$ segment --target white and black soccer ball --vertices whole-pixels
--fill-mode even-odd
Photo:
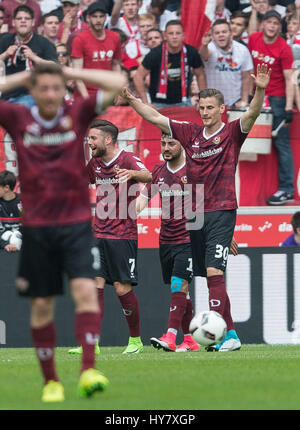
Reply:
[[[9,242],[9,244],[15,245],[18,250],[22,249],[21,248],[22,242],[22,233],[18,230],[8,230],[4,232],[1,237],[2,239]]]
[[[207,346],[214,345],[219,343],[223,340],[225,336],[227,331],[227,327],[226,323],[223,318],[220,314],[214,311],[206,311],[198,313],[194,316],[190,324],[189,329],[192,336],[196,342],[203,346]]]

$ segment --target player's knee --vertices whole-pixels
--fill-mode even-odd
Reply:
[[[37,298],[33,299],[32,304],[32,318],[36,320],[36,321],[40,321],[46,319],[52,318],[53,314],[54,304],[54,300],[51,298],[46,298],[48,297],[44,298]]]
[[[71,284],[72,292],[76,307],[76,311],[82,312],[87,311],[97,311],[98,309],[97,293],[96,288],[96,284],[94,280],[90,279],[76,279]]]
[[[184,292],[186,295],[188,292],[188,281],[183,279],[176,276],[172,276],[171,281],[171,293],[180,292]]]
[[[127,283],[115,282],[114,285],[115,290],[118,296],[122,296],[126,294],[132,290],[131,285]]]

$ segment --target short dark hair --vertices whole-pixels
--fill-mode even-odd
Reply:
[[[155,7],[159,8],[160,12],[163,13],[167,7],[167,5],[168,1],[166,0],[152,0],[150,5],[152,6],[150,7],[157,8]]]
[[[118,128],[115,125],[109,121],[101,119],[95,119],[90,125],[90,129],[94,128],[102,131],[105,133],[109,134],[111,136],[114,143],[118,140],[117,139],[119,132]]]
[[[3,14],[5,10],[3,6],[0,4],[0,12],[3,12]]]
[[[245,13],[240,10],[237,10],[233,11],[230,17],[230,22],[232,19],[239,18],[243,18],[245,21],[245,25],[247,25],[249,20],[249,16]]]
[[[35,65],[35,67],[31,73],[30,80],[31,85],[33,86],[36,84],[38,76],[45,74],[56,75],[60,75],[65,83],[65,77],[62,68],[58,63],[54,62],[50,61],[52,62],[43,63]]]
[[[33,9],[29,7],[26,5],[19,5],[21,6],[17,6],[13,13],[14,20],[19,12],[24,12],[28,13],[31,17],[31,19],[34,19],[34,13]]]
[[[128,37],[126,33],[121,29],[115,27],[110,29],[112,30],[110,31],[113,31],[120,35],[121,44],[122,44],[128,41]]]
[[[8,185],[11,190],[13,191],[15,187],[16,183],[16,178],[14,174],[10,171],[5,170],[0,172],[0,186],[2,186],[3,187]]]
[[[172,25],[178,25],[182,27],[182,29],[184,29],[183,25],[181,21],[176,19],[175,19],[168,21],[165,28],[166,31],[168,27]]]
[[[201,98],[204,98],[215,97],[219,105],[219,106],[223,104],[224,104],[224,96],[222,92],[216,89],[204,89],[198,92],[199,99],[199,102]]]
[[[59,19],[58,14],[54,12],[49,12],[47,13],[42,16],[42,20],[41,23],[44,24],[47,18],[54,16],[54,17],[58,18],[59,21]]]
[[[297,233],[297,228],[300,228],[300,211],[299,211],[295,213],[294,214],[291,220],[291,224],[295,233]]]
[[[211,27],[212,30],[216,25],[227,24],[230,30],[230,23],[225,19],[216,19],[218,20],[214,21]]]

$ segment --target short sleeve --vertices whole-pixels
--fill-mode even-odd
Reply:
[[[128,169],[141,171],[142,170],[148,170],[144,164],[142,162],[139,157],[131,153],[127,153],[131,155],[127,158],[126,168],[127,167]]]
[[[22,118],[28,109],[28,108],[22,105],[15,103],[0,100],[0,125],[13,137],[15,136],[16,128],[16,118]]]
[[[72,43],[72,49],[71,56],[75,58],[84,58],[84,51],[83,40],[81,36],[80,38],[80,33],[79,35],[75,37]]]
[[[192,139],[192,135],[193,131],[192,123],[185,121],[170,120],[172,119],[169,120],[169,125],[170,133],[171,137],[179,141],[184,148],[188,146]]]
[[[248,133],[242,131],[241,119],[237,119],[229,123],[230,131],[231,138],[232,136],[232,141],[235,142],[238,147],[241,147],[247,137]]]

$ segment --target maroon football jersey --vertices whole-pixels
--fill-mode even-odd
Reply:
[[[185,149],[186,153],[186,167],[188,183],[193,184],[193,199],[195,199],[195,190],[196,184],[204,184],[204,212],[209,212],[221,210],[231,210],[237,208],[237,204],[235,188],[235,172],[241,147],[247,136],[241,129],[240,118],[226,124],[223,123],[219,130],[211,136],[206,137],[204,127],[190,122],[170,120],[170,128],[171,136],[179,141]]]
[[[78,98],[72,106],[66,105],[61,107],[56,117],[50,121],[43,120],[39,115],[37,105],[30,109],[18,104],[0,101],[1,110],[0,123],[10,135],[16,146],[23,213],[22,225],[32,227],[62,225],[84,222],[91,219],[91,210],[88,185],[88,178],[85,167],[84,144],[84,138],[88,127],[92,119],[101,112],[96,112],[97,100],[96,95],[87,99]]]
[[[190,242],[190,238],[189,233],[186,228],[187,218],[186,220],[184,208],[185,202],[188,206],[187,199],[184,198],[190,194],[187,184],[186,167],[185,163],[181,167],[174,171],[170,168],[168,163],[166,162],[161,164],[154,166],[152,173],[152,183],[147,184],[141,192],[142,195],[150,199],[158,192],[160,193],[162,211],[161,220],[161,226],[159,238],[159,242],[162,244],[177,244]]]
[[[100,158],[92,158],[87,166],[90,183],[97,185],[96,200],[96,207],[94,227],[94,235],[98,238],[138,240],[137,230],[136,207],[136,198],[139,193],[139,184],[133,179],[121,184],[116,176],[118,169],[139,170],[145,170],[146,168],[141,161],[135,154],[121,150],[110,162],[106,163]]]

